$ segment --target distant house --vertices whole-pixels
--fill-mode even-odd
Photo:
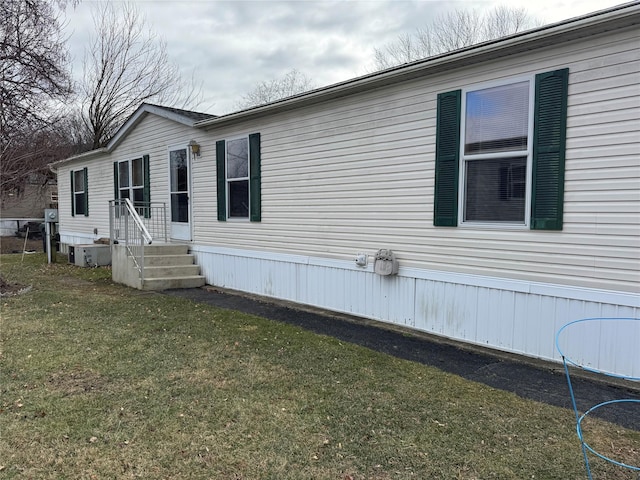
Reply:
[[[539,358],[557,360],[553,334],[567,321],[589,316],[640,317],[640,4],[633,3],[383,71],[240,112],[216,117],[143,104],[106,147],[58,162],[61,243],[69,245],[88,243],[109,234],[110,200],[132,198],[140,205],[157,202],[166,204],[169,242],[187,245],[208,284],[296,302],[392,323],[466,342]],[[628,371],[640,376],[640,338],[631,338],[615,352],[595,352],[592,364],[609,371]],[[380,249],[392,251],[399,266],[396,275],[376,274],[375,259]]]
[[[27,180],[22,189],[3,192],[0,196],[0,236],[14,236],[17,230],[22,229],[28,222],[41,222],[44,217],[44,209],[49,208],[57,208],[57,185],[54,179],[46,178],[42,176],[33,174]]]

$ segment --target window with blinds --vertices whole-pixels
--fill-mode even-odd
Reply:
[[[505,82],[443,92],[437,94],[434,196],[434,227],[455,227],[466,224],[471,226],[528,227],[534,230],[563,230],[564,183],[569,69],[563,68]]]
[[[529,144],[531,118],[530,97],[530,81],[522,81],[514,83],[466,91],[463,100],[463,144],[461,148],[463,181],[462,190],[463,222],[502,222],[520,224],[525,224],[526,208],[527,173],[530,154]]]

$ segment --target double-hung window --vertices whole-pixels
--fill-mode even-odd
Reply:
[[[216,151],[218,220],[223,221],[230,219],[247,219],[253,222],[261,222],[261,194],[260,153],[260,133],[249,135],[216,142]]]
[[[568,78],[568,68],[497,84],[474,87],[439,94],[437,109],[434,226],[488,225],[528,227],[532,229],[562,230],[563,215],[564,171]]]
[[[227,192],[228,218],[249,218],[249,203],[250,199],[249,184],[249,158],[248,137],[231,140],[226,143],[226,186]]]
[[[80,170],[72,170],[70,175],[71,197],[71,212],[72,216],[80,215],[89,216],[88,201],[88,171],[86,167]]]
[[[529,222],[526,214],[528,175],[530,160],[532,103],[530,99],[532,90],[530,80],[489,87],[464,91],[462,99],[463,123],[463,140],[461,147],[462,168],[461,199],[463,216],[462,223],[493,223],[525,225]]]
[[[149,214],[148,204],[150,200],[149,167],[149,156],[145,155],[136,159],[114,162],[114,199],[119,200],[130,199],[134,204],[139,213],[144,214],[146,218]]]

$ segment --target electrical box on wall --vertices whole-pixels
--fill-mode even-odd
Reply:
[[[375,254],[374,273],[381,275],[393,275],[397,274],[399,266],[398,262],[395,257],[394,253],[390,250],[386,249],[381,249]]]
[[[102,266],[111,265],[111,250],[109,245],[98,245],[90,244],[88,245],[77,245],[69,246],[69,263],[84,267]]]
[[[360,267],[366,267],[367,265],[367,254],[363,253],[358,253],[355,258],[355,264]]]
[[[58,210],[56,209],[45,209],[44,218],[46,223],[57,223],[58,221]]]

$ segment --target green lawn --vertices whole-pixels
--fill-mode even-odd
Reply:
[[[582,479],[586,477],[571,411],[531,401],[427,367],[276,322],[156,293],[141,292],[112,284],[109,269],[84,269],[61,263],[48,266],[43,255],[3,255],[1,272],[6,280],[34,286],[29,293],[2,299],[0,409],[0,478],[75,479],[79,478],[238,479]],[[640,433],[594,420],[590,426],[594,441],[630,462],[639,458]],[[594,462],[594,478],[615,479],[630,478],[630,472]]]

